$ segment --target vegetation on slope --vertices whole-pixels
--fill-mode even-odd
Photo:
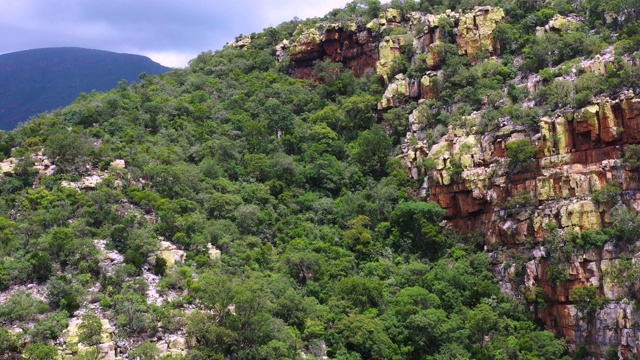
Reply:
[[[249,50],[228,49],[200,54],[186,69],[145,78],[140,84],[82,96],[71,105],[38,118],[0,137],[2,155],[19,158],[14,175],[1,178],[0,190],[0,288],[14,291],[0,306],[0,356],[23,351],[33,358],[51,359],[58,350],[51,344],[59,337],[75,310],[98,306],[117,328],[116,338],[136,339],[140,358],[157,358],[155,347],[143,342],[184,329],[192,343],[187,359],[264,359],[330,356],[339,359],[560,359],[567,354],[566,344],[535,324],[523,304],[500,293],[479,234],[460,234],[439,225],[445,212],[435,204],[423,202],[405,168],[392,158],[394,140],[376,123],[375,106],[383,91],[376,77],[358,77],[334,64],[317,63],[318,84],[290,78],[288,62],[276,63],[270,49],[283,38],[291,37],[297,24],[293,21],[255,35]],[[438,124],[446,125],[482,105],[481,96],[496,94],[518,72],[511,58],[496,66],[488,61],[473,65],[447,49],[443,87],[433,106]],[[532,30],[548,21],[548,13],[568,11],[558,2],[553,9],[528,8],[528,3],[512,5],[505,35],[522,33],[515,39],[502,39],[506,55],[516,55],[523,50],[530,72],[543,67],[530,62],[540,41],[532,38]],[[146,261],[158,248],[161,237],[186,250],[186,261],[170,268],[158,262],[152,270],[161,277],[159,290],[181,295],[160,305],[150,304],[144,294],[149,286],[141,275],[150,269]],[[76,181],[96,169],[110,173],[94,192],[64,187],[63,182]],[[108,271],[101,266],[95,239],[106,239],[107,249],[122,253],[125,262]],[[40,176],[31,167],[33,154],[43,149],[59,170],[52,176]],[[352,3],[344,10],[330,13],[329,20],[367,13],[380,4],[370,0],[367,7]],[[44,300],[14,289],[28,283],[47,284]],[[79,331],[86,346],[96,342],[98,323],[93,319]],[[515,103],[506,110],[523,115],[520,120],[537,118],[515,104],[522,97],[514,90],[504,96]],[[416,6],[425,11],[450,4],[406,1],[393,6]],[[548,59],[549,66],[590,52],[579,49],[563,58]],[[209,243],[223,252],[220,261],[209,257]],[[610,29],[590,16],[603,39]],[[116,159],[126,160],[126,170],[108,166]],[[9,326],[23,327],[23,332],[8,331]]]

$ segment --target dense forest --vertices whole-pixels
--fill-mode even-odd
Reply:
[[[639,87],[640,73],[634,53],[640,49],[639,3],[629,0],[586,0],[576,4],[565,1],[393,1],[389,4],[357,0],[320,18],[291,21],[249,36],[246,44],[202,53],[185,68],[154,76],[141,75],[141,82],[130,86],[124,81],[113,91],[85,93],[65,108],[38,116],[13,131],[0,133],[3,176],[0,181],[0,359],[22,354],[28,359],[109,358],[116,343],[119,357],[146,359],[582,359],[589,355],[585,347],[572,347],[544,327],[531,312],[532,307],[544,306],[543,296],[515,297],[502,292],[486,250],[485,233],[446,225],[444,209],[424,196],[422,179],[416,182],[398,156],[402,145],[417,139],[404,139],[412,111],[428,112],[425,139],[431,146],[452,126],[463,126],[473,112],[483,111],[478,128],[488,132],[507,117],[535,134],[541,117],[563,108],[581,108],[597,97]],[[426,13],[463,12],[479,5],[501,6],[506,17],[495,29],[499,59],[485,50],[473,56],[460,55],[453,40],[437,47],[441,66],[437,93],[425,102],[409,101],[388,111],[377,111],[387,85],[375,71],[357,75],[339,62],[315,61],[311,80],[293,78],[295,64],[275,49],[284,39],[293,43],[305,28],[321,23],[366,24],[390,7],[408,15],[415,10]],[[628,212],[625,222],[611,228],[577,235],[575,248],[601,247],[609,239],[628,241],[640,233],[636,215]],[[602,76],[584,72],[571,82],[559,79],[580,59],[596,56],[612,44],[616,63]],[[426,57],[407,45],[390,66],[389,79],[398,74],[417,77],[431,70]],[[516,175],[529,166],[538,149],[527,140],[513,143],[507,149],[509,171]],[[536,28],[543,27],[558,14],[580,18],[569,31],[536,36]],[[581,311],[595,311],[605,301],[589,287],[572,294]],[[523,194],[505,205],[513,215],[524,212],[533,200]],[[517,83],[532,73],[540,77],[540,86],[532,93]],[[614,185],[598,194],[603,202],[616,200],[622,191]],[[454,39],[454,25],[441,21],[442,39]],[[386,35],[407,36],[406,28],[388,27]],[[639,153],[629,152],[625,162],[637,168]],[[570,247],[556,239],[546,247]],[[434,160],[426,158],[423,168],[434,169]],[[602,355],[618,359],[616,350]]]

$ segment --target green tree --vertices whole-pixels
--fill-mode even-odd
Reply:
[[[38,343],[33,343],[26,346],[23,353],[25,357],[31,360],[57,360],[59,357],[58,350],[55,346]]]
[[[432,257],[437,256],[443,249],[447,247],[449,240],[440,227],[439,223],[444,217],[446,211],[437,204],[429,202],[411,202],[400,203],[393,211],[390,216],[392,226],[394,227],[394,234],[399,246],[403,243],[403,239],[407,240],[412,248]]]
[[[492,332],[496,330],[499,324],[499,316],[486,304],[478,304],[468,315],[466,323],[466,328],[468,329],[473,341],[480,344],[483,348],[485,344],[485,338],[489,336]]]
[[[391,145],[391,140],[380,126],[374,126],[371,130],[367,130],[363,132],[358,136],[357,140],[352,143],[349,148],[349,157],[351,161],[359,166],[365,174],[369,175],[377,179],[381,178],[387,174],[387,170],[386,166],[390,156],[389,152]]]
[[[98,346],[101,342],[101,336],[103,329],[103,325],[100,318],[95,313],[87,312],[82,315],[81,322],[78,326],[78,340],[89,347],[94,347],[93,351],[89,350],[90,352],[96,360],[100,358],[100,353]]]
[[[129,356],[141,360],[156,360],[160,359],[160,354],[161,356],[160,350],[155,343],[145,342],[140,344],[137,348],[129,353]]]
[[[389,338],[386,333],[382,322],[375,318],[365,315],[351,315],[346,318],[335,325],[336,332],[342,336],[340,340],[344,345],[346,349],[353,351],[365,358],[370,359],[389,359],[394,357],[398,352],[397,346]]]
[[[511,172],[515,173],[527,170],[536,158],[537,151],[537,147],[531,143],[527,138],[510,142],[506,144],[507,152],[507,156],[509,159],[508,167]]]
[[[92,143],[91,139],[65,129],[56,132],[50,136],[45,143],[44,151],[47,156],[52,159],[58,168],[65,173],[79,174],[83,168],[89,161],[92,148]]]

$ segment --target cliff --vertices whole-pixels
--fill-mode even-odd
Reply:
[[[640,185],[636,168],[622,160],[640,140],[640,99],[630,90],[613,97],[602,96],[581,108],[565,108],[537,119],[537,126],[532,128],[505,117],[488,128],[482,119],[490,106],[485,103],[481,110],[463,118],[464,126],[449,126],[441,136],[430,142],[425,135],[433,121],[426,100],[436,96],[442,75],[441,43],[454,42],[459,54],[475,62],[482,51],[486,61],[500,63],[500,45],[496,39],[495,28],[506,16],[501,8],[477,7],[471,12],[461,13],[427,14],[416,12],[404,15],[391,8],[365,26],[329,24],[318,29],[306,29],[291,48],[295,77],[313,78],[313,61],[324,60],[340,62],[357,75],[375,72],[386,84],[385,92],[378,105],[379,114],[417,102],[405,125],[408,130],[398,157],[404,162],[410,175],[421,186],[425,200],[436,202],[446,210],[446,225],[464,232],[483,233],[486,249],[503,292],[528,303],[533,315],[543,321],[546,328],[565,338],[573,351],[584,345],[592,355],[602,357],[608,349],[615,349],[622,358],[636,356],[640,351],[639,313],[632,304],[638,286],[628,278],[632,271],[623,269],[624,264],[637,263],[638,238],[625,242],[611,239],[599,247],[575,245],[601,230],[624,226],[620,221],[628,209],[640,210]],[[573,64],[573,71],[602,76],[615,65],[609,48],[600,54]],[[546,26],[537,28],[537,36],[570,31],[580,22],[580,18],[555,15]],[[392,73],[393,60],[402,56],[410,47],[409,63],[426,62],[421,74]],[[536,158],[519,166],[509,156],[509,144],[532,145]],[[513,80],[515,85],[534,93],[539,89],[541,77],[531,76]],[[577,288],[596,289],[591,300],[598,307],[588,307],[579,301]],[[565,76],[558,79],[574,83],[577,77]],[[533,100],[526,107],[536,106]]]

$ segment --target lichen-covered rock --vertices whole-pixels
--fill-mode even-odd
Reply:
[[[436,97],[438,93],[437,81],[432,76],[428,75],[424,75],[420,81],[420,97],[423,99],[428,99]]]
[[[565,32],[570,30],[576,27],[580,23],[581,19],[575,16],[566,17],[559,14],[555,14],[545,27],[540,27],[536,28],[536,36],[543,36],[549,32],[556,33]]]
[[[390,78],[391,67],[394,59],[401,55],[401,43],[402,35],[395,35],[393,36],[387,36],[383,38],[380,42],[379,47],[379,59],[377,63],[376,71],[378,75],[384,79],[386,83],[389,83],[391,79]]]
[[[600,215],[594,203],[589,200],[585,200],[569,204],[561,208],[560,213],[560,223],[562,227],[572,229],[577,231],[594,230],[600,229],[602,226]]]
[[[303,30],[302,34],[299,36],[291,47],[290,54],[292,61],[314,60],[319,58],[323,55],[323,50],[320,33],[314,28]]]
[[[79,342],[79,326],[82,322],[81,318],[77,317],[70,319],[68,327],[63,334],[64,346],[63,352],[64,358],[71,358],[72,355],[85,353],[91,349],[85,345]],[[107,360],[116,359],[115,353],[114,336],[114,328],[107,319],[101,318],[103,328],[101,334],[101,342],[98,346],[100,350],[100,359]]]
[[[119,159],[117,159],[110,163],[111,167],[118,169],[125,169],[126,167],[126,165],[125,160]]]
[[[186,252],[182,250],[178,250],[176,246],[170,242],[166,241],[161,241],[159,250],[155,252],[155,256],[150,257],[149,261],[153,266],[155,263],[155,257],[159,257],[165,260],[167,268],[171,268],[174,267],[176,262],[184,262],[186,256]]]
[[[481,137],[478,135],[470,135],[468,136],[462,136],[458,137],[454,140],[452,157],[458,159],[463,170],[469,170],[476,164],[483,162],[483,155],[481,145]]]
[[[586,107],[576,114],[575,120],[576,122],[575,129],[576,127],[576,132],[582,133],[587,132],[591,132],[591,140],[597,140],[599,136],[599,126],[598,115],[600,110],[599,106],[594,104]]]
[[[14,174],[14,169],[17,163],[18,163],[18,159],[11,157],[0,162],[0,170],[5,176],[9,176]]]
[[[383,95],[382,99],[378,104],[378,110],[386,110],[404,103],[408,100],[409,94],[409,80],[404,74],[399,74],[394,77],[393,82],[388,85]]]
[[[390,22],[395,23],[399,23],[401,22],[403,18],[401,10],[390,8],[389,8],[380,15],[380,20],[384,19],[388,24]]]
[[[458,51],[460,55],[465,55],[472,57],[482,51],[486,51],[490,54],[495,54],[499,47],[494,35],[494,31],[498,23],[504,19],[505,15],[503,8],[485,6],[480,7],[476,7],[473,12],[464,15],[459,19],[457,40],[458,46]]]

